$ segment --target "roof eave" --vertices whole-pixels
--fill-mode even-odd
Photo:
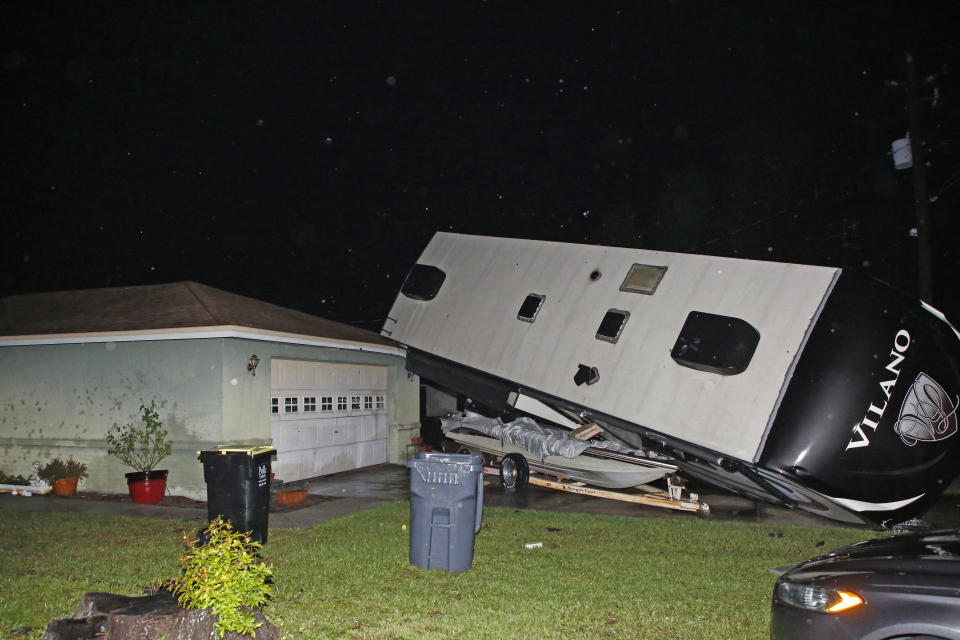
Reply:
[[[402,348],[360,341],[352,341],[233,325],[210,326],[97,332],[0,336],[0,346],[23,346],[92,343],[148,341],[223,338],[237,338],[291,344],[295,344],[380,353],[405,357],[406,353]]]

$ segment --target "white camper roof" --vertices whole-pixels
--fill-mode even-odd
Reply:
[[[415,300],[400,294],[392,307],[384,333],[411,347],[724,454],[752,462],[757,457],[807,335],[839,273],[840,269],[642,250],[441,233],[434,236],[417,263],[437,267],[447,275],[433,300]],[[748,368],[738,375],[720,375],[679,365],[670,353],[691,310],[742,319],[761,334]],[[667,268],[652,295],[620,290],[633,264]],[[630,312],[616,343],[596,338],[599,324],[610,309]],[[530,293],[545,297],[533,323],[518,319],[518,310]],[[577,385],[573,380],[579,363],[598,368],[598,383]]]

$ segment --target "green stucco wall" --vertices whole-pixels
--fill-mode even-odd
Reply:
[[[205,499],[206,489],[196,451],[222,444],[270,444],[270,358],[360,363],[388,366],[389,448],[391,462],[402,462],[408,440],[419,428],[418,381],[405,373],[403,358],[387,354],[233,338],[198,339],[18,346],[0,346],[0,470],[8,473],[30,475],[34,461],[46,462],[53,458],[69,456],[88,464],[90,477],[81,483],[81,490],[126,492],[124,473],[131,470],[106,453],[105,434],[112,425],[136,421],[141,401],[157,400],[161,418],[173,444],[173,454],[158,465],[169,470],[168,489],[173,494]],[[255,375],[247,370],[247,362],[254,353],[261,359]]]
[[[105,434],[111,426],[138,420],[140,402],[157,401],[162,420],[175,449],[159,466],[170,470],[169,486],[175,494],[182,487],[197,490],[196,452],[198,445],[217,441],[221,428],[221,350],[217,340],[170,340],[162,341],[93,343],[0,347],[0,468],[9,473],[30,474],[34,460],[43,463],[57,456],[69,456],[88,464],[90,477],[81,484],[82,490],[125,491],[124,472],[131,471],[114,458],[106,455]]]

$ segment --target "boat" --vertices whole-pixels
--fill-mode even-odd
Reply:
[[[958,473],[957,407],[960,402],[960,335],[944,314],[927,302],[904,296],[885,283],[838,268],[646,250],[439,232],[432,238],[402,284],[381,332],[406,346],[406,368],[425,382],[464,400],[464,409],[507,420],[524,415],[570,429],[591,422],[603,428],[605,438],[677,467],[678,474],[755,499],[772,502],[850,524],[889,525],[919,516],[937,500]]]
[[[511,454],[522,455],[531,471],[607,489],[620,489],[641,487],[675,473],[677,469],[676,465],[636,455],[625,450],[605,448],[609,443],[575,440],[564,435],[563,430],[544,427],[526,417],[506,424],[496,418],[491,419],[475,414],[458,413],[448,417],[442,421],[444,436],[457,443],[459,452],[482,453],[499,460]]]

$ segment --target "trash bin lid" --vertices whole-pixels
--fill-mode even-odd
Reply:
[[[219,454],[223,455],[234,454],[245,454],[251,456],[257,456],[268,453],[273,454],[278,452],[273,446],[257,445],[258,446],[238,447],[219,447],[214,449],[198,451],[198,455],[207,454]]]

